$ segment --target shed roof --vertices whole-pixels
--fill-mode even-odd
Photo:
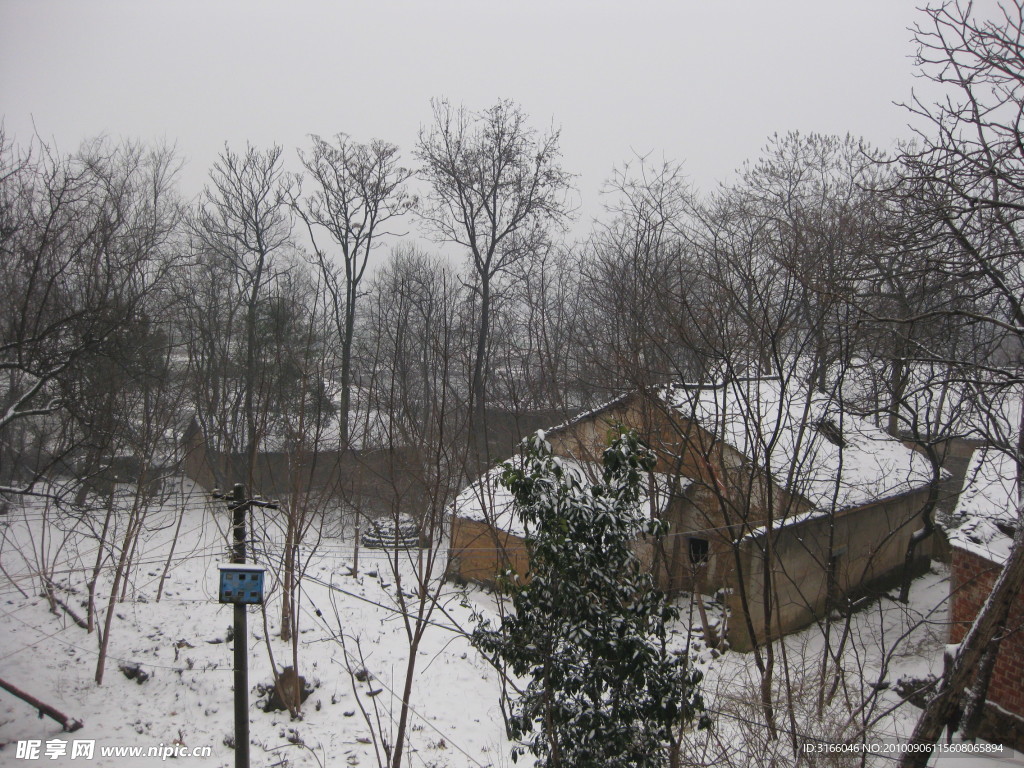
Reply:
[[[954,546],[977,554],[995,563],[1004,563],[1008,556],[1013,542],[1013,532],[1019,524],[1018,506],[1019,490],[1016,464],[1013,458],[1006,453],[993,448],[980,448],[973,453],[953,517],[953,529],[949,534],[950,543]]]

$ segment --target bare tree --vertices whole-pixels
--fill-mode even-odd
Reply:
[[[551,247],[519,263],[510,271],[511,279],[502,301],[495,308],[492,374],[494,378],[494,394],[511,414],[549,414],[550,423],[560,422],[589,402],[590,393],[589,367],[584,363],[592,346],[593,327],[585,327],[586,311],[581,276],[583,261],[580,251],[564,247]],[[516,435],[516,439],[532,429],[527,428]]]
[[[282,592],[281,639],[293,642],[293,667],[298,670],[298,603],[300,582],[310,557],[315,555],[322,535],[326,509],[337,499],[341,456],[346,447],[337,433],[339,391],[335,379],[337,367],[329,337],[326,307],[316,301],[317,285],[298,269],[277,281],[270,311],[260,326],[266,350],[261,359],[266,375],[274,379],[264,383],[268,449],[283,457],[280,477],[270,478],[281,499],[279,512],[269,512],[268,525],[279,529],[282,536],[280,572]]]
[[[404,629],[407,649],[393,739],[385,739],[369,716],[366,720],[383,746],[387,766],[400,768],[408,753],[421,642],[430,625],[443,615],[447,543],[447,508],[462,482],[469,448],[466,398],[470,367],[472,336],[464,316],[464,293],[454,269],[444,261],[412,248],[399,248],[375,276],[367,307],[364,332],[365,353],[370,374],[364,383],[367,411],[377,414],[377,437],[389,462],[376,473],[385,507],[380,510],[380,525],[394,532],[394,537],[385,535],[386,559],[394,585],[393,600]]]
[[[176,261],[170,246],[182,210],[171,188],[179,164],[172,151],[164,148],[150,150],[133,143],[114,144],[103,139],[88,142],[74,155],[63,156],[41,142],[22,153],[0,137],[0,287],[12,303],[0,321],[0,400],[3,410],[0,420],[0,488],[8,492],[29,493],[42,472],[81,444],[82,432],[65,429],[63,445],[57,420],[66,412],[79,369],[110,346],[112,337],[134,323],[147,297],[162,289]],[[95,471],[95,462],[85,461],[84,474]],[[36,435],[30,425],[44,427]]]
[[[387,229],[395,219],[408,212],[416,201],[406,193],[405,184],[412,172],[398,165],[398,147],[378,139],[366,144],[355,142],[344,134],[338,134],[332,144],[316,135],[312,136],[313,146],[309,154],[299,153],[301,160],[314,185],[314,190],[303,199],[293,198],[293,206],[307,226],[337,335],[340,340],[340,412],[338,421],[342,443],[348,444],[352,377],[352,353],[357,313],[357,303],[362,291],[361,286],[370,254],[380,238],[392,234]],[[317,230],[325,230],[341,252],[340,266],[318,245]]]
[[[113,577],[98,640],[99,647],[95,675],[96,684],[102,684],[117,602],[125,601],[134,565],[138,558],[140,537],[147,530],[151,513],[161,500],[163,481],[180,469],[178,447],[171,438],[180,422],[185,391],[181,381],[172,372],[172,361],[177,348],[169,343],[170,335],[158,325],[145,334],[136,353],[133,376],[118,387],[115,407],[126,417],[118,432],[118,442],[131,458],[127,481],[134,481],[134,489],[120,498],[123,505],[119,510],[115,487],[111,489],[108,509],[113,511],[112,527],[107,525],[107,513],[98,546],[97,563],[104,549],[108,547],[113,561]],[[95,594],[96,566],[89,589],[91,602]],[[90,625],[95,608],[90,602]],[[108,531],[109,541],[103,541]]]
[[[231,345],[242,350],[241,415],[244,438],[241,442],[246,459],[246,484],[252,489],[260,435],[260,410],[258,401],[259,369],[259,351],[258,324],[261,306],[278,267],[273,257],[284,254],[291,242],[291,226],[284,200],[286,181],[281,164],[282,149],[276,146],[264,151],[250,146],[240,155],[226,146],[210,171],[210,182],[195,213],[192,227],[196,252],[217,262],[214,267],[228,282],[240,307],[240,338]],[[238,425],[230,425],[231,431],[237,430]]]
[[[54,461],[77,462],[71,487],[77,486],[76,501],[85,502],[90,486],[83,481],[104,472],[107,486],[115,484],[117,474],[137,485],[128,509],[123,516],[113,506],[113,490],[99,526],[88,505],[70,508],[55,499],[56,530],[95,529],[97,557],[89,587],[88,622],[78,622],[91,630],[94,626],[96,581],[101,562],[113,552],[117,565],[100,637],[96,681],[101,682],[115,603],[124,596],[148,510],[173,453],[166,436],[179,417],[180,389],[169,372],[174,350],[167,317],[172,297],[167,288],[180,263],[177,238],[182,209],[172,187],[178,163],[170,150],[97,139],[65,158],[41,143],[33,147],[39,156],[3,154],[11,172],[3,176],[2,281],[15,310],[4,315],[3,340],[7,411],[0,421],[7,457],[16,466],[3,468],[11,480],[19,479],[18,492],[32,492],[34,483]],[[42,586],[52,605],[63,602],[56,597],[53,575],[40,568]],[[35,448],[14,432],[30,422],[37,426]],[[54,549],[44,533],[38,544],[40,556]]]
[[[604,398],[643,383],[691,377],[701,368],[695,360],[699,341],[685,331],[686,321],[682,315],[673,315],[664,297],[689,295],[694,284],[695,255],[690,251],[687,232],[692,226],[696,200],[679,163],[665,160],[655,165],[644,156],[616,170],[605,186],[607,222],[598,224],[585,246],[586,257],[582,267],[588,296],[587,307],[591,316],[577,342],[589,352],[592,384],[604,388]]]
[[[859,328],[849,299],[856,286],[864,260],[879,250],[883,220],[878,213],[885,208],[879,195],[874,193],[882,166],[873,159],[871,148],[857,138],[795,133],[771,137],[759,160],[745,166],[737,191],[743,214],[760,230],[759,249],[763,255],[792,275],[790,342],[805,348],[810,376],[819,388],[827,388],[831,366],[847,364],[858,347],[854,332]]]
[[[932,106],[916,100],[909,108],[929,126],[919,134],[920,147],[907,149],[901,159],[907,193],[903,203],[942,238],[940,268],[973,284],[986,301],[979,310],[952,309],[952,316],[972,319],[987,328],[991,337],[1004,336],[1003,354],[988,361],[975,381],[980,390],[1015,392],[1021,384],[1020,350],[1024,347],[1024,278],[1021,268],[1021,227],[1024,210],[1024,166],[1020,151],[1024,136],[1019,116],[1024,104],[1024,71],[1020,46],[1024,33],[1024,3],[1014,0],[998,4],[991,19],[981,16],[970,2],[951,2],[924,10],[925,18],[916,28],[917,61],[925,76],[947,88],[948,99]],[[934,696],[928,703],[911,737],[914,744],[931,745],[951,720],[967,686],[986,682],[976,678],[982,659],[1024,583],[1024,524],[1018,524],[1010,553],[989,597],[954,654]],[[1018,424],[1014,435],[987,434],[1015,460],[1018,484],[1024,467],[1024,429]],[[928,752],[905,753],[901,765],[925,766]]]
[[[468,249],[474,277],[471,287],[477,298],[475,345],[470,389],[474,432],[478,453],[486,449],[480,441],[485,432],[486,388],[492,324],[492,310],[502,277],[514,263],[547,247],[550,227],[564,222],[568,214],[566,196],[571,178],[560,166],[559,131],[540,134],[528,126],[526,113],[512,101],[501,101],[477,114],[440,99],[433,102],[434,117],[432,126],[421,129],[416,154],[422,165],[422,174],[431,189],[421,214],[425,223],[441,239]]]

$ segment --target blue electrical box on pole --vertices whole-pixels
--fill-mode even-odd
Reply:
[[[263,566],[252,564],[241,563],[237,564],[219,564],[219,602],[223,604],[262,604],[264,600],[264,590],[265,570]]]

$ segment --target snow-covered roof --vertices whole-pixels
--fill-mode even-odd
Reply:
[[[503,471],[503,467],[499,466],[492,469],[460,493],[454,503],[454,513],[457,517],[489,523],[498,529],[523,538],[527,532],[523,522],[515,513],[513,495],[499,481]],[[681,491],[690,484],[689,480],[659,473],[650,473],[654,493],[643,493],[638,506],[638,512],[648,516],[660,515],[666,510],[675,484],[675,489]],[[562,457],[554,457],[567,473],[571,474],[584,486],[595,483],[601,476],[602,466],[593,462],[584,462]],[[513,462],[520,457],[513,457]]]
[[[954,546],[980,555],[996,563],[1003,563],[1008,556],[1012,542],[1012,534],[1018,523],[1018,486],[1016,466],[1012,457],[1001,451],[991,448],[980,448],[973,453],[953,517],[954,528],[949,534],[950,543]]]
[[[551,434],[561,431],[578,422],[592,417],[605,411],[615,406],[629,398],[635,392],[627,392],[616,396],[593,407],[580,412],[557,425],[545,430],[546,433]]]
[[[682,417],[690,419],[747,458],[755,466],[769,473],[776,484],[805,498],[819,510],[844,509],[903,494],[929,483],[931,469],[925,457],[900,442],[866,419],[843,411],[834,398],[809,388],[797,379],[758,378],[735,380],[713,386],[675,385],[662,389],[658,395]]]
[[[965,371],[941,362],[904,360],[902,364],[905,378],[900,396],[899,415],[900,430],[912,423],[921,431],[969,438],[994,437],[1006,439],[1017,431],[1021,415],[1021,404],[1024,388],[1019,384],[1008,384],[997,378],[988,380],[976,370]],[[852,365],[835,375],[842,376],[844,397],[854,410],[872,412],[890,400],[891,361],[855,358]]]

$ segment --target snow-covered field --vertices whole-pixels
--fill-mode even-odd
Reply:
[[[15,506],[1,526],[0,620],[5,624],[0,645],[0,678],[85,724],[72,734],[7,693],[0,693],[0,765],[155,766],[165,761],[158,757],[101,756],[104,747],[210,747],[211,757],[173,757],[177,766],[233,766],[232,644],[227,640],[233,609],[216,602],[217,563],[227,562],[227,511],[183,480],[179,494],[149,512],[124,600],[116,602],[103,685],[94,682],[98,651],[97,636],[79,627],[62,608],[53,614],[36,575],[41,566],[51,569],[58,595],[80,618],[85,616],[86,587],[95,559],[95,541],[84,524],[57,526],[38,500]],[[379,736],[393,741],[410,646],[397,606],[396,581],[387,552],[360,549],[358,576],[352,576],[352,537],[326,537],[313,557],[302,590],[298,670],[315,687],[295,722],[284,712],[263,712],[256,687],[271,682],[271,663],[265,640],[268,626],[277,667],[290,664],[291,645],[275,638],[280,614],[280,590],[273,579],[266,613],[249,608],[250,711],[251,761],[255,767],[378,765]],[[499,705],[500,679],[460,632],[471,629],[473,611],[489,612],[495,605],[487,591],[444,584],[439,592],[443,610],[434,613],[417,654],[406,766],[511,766]],[[857,701],[861,685],[939,673],[946,634],[944,600],[949,592],[945,574],[938,570],[915,582],[910,607],[884,599],[857,613],[844,644],[844,674],[838,679],[834,701]],[[689,638],[706,673],[705,697],[716,724],[712,734],[695,739],[694,751],[711,756],[728,749],[735,764],[763,764],[772,747],[764,744],[763,714],[751,694],[757,689],[751,655],[711,652],[696,633]],[[781,677],[784,662],[794,690],[815,679],[823,641],[820,629],[812,628],[776,646]],[[887,713],[898,697],[887,689],[861,717],[875,720],[876,738],[894,741],[909,731],[918,711],[908,705]],[[113,566],[104,561],[95,600],[101,620],[109,599]],[[937,765],[1024,765],[1005,756],[999,760],[947,759]],[[18,742],[39,741],[39,758],[18,759]],[[94,741],[93,759],[70,756],[75,741]],[[142,684],[128,679],[119,667],[135,665],[150,676]],[[794,705],[797,711],[814,709],[815,698],[808,690]],[[880,649],[894,646],[899,648],[884,668]],[[402,588],[409,592],[410,563],[404,563]],[[63,740],[66,754],[47,758],[47,746],[58,749]],[[157,594],[168,557],[170,564],[159,601]],[[684,622],[676,630],[680,645],[687,639]],[[257,548],[273,554],[274,544],[265,542]],[[691,612],[688,600],[682,601],[684,620]],[[827,739],[825,732],[800,735]],[[102,524],[102,509],[90,523]],[[712,621],[722,620],[711,605]]]

